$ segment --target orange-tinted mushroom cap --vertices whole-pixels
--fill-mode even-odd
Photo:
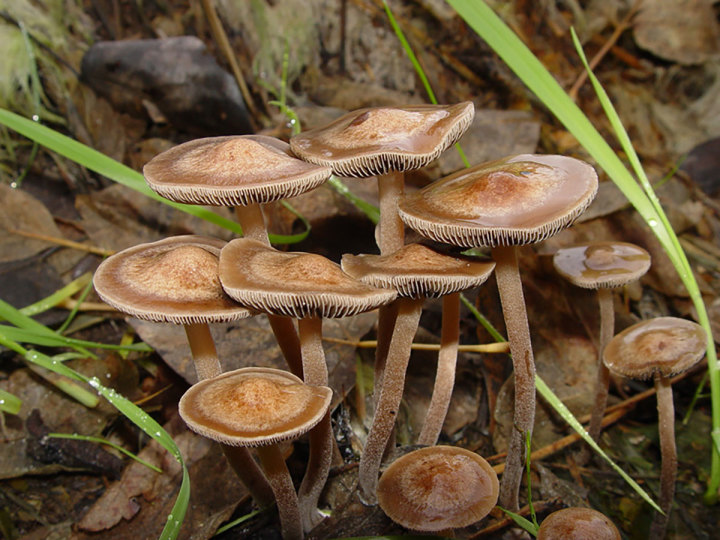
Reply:
[[[383,107],[362,109],[350,112],[324,127],[306,131],[293,137],[290,142],[292,151],[301,158],[310,162],[331,167],[336,174],[348,177],[366,177],[385,174],[392,171],[405,171],[417,169],[433,161],[445,150],[457,141],[470,125],[474,117],[474,106],[470,101],[453,105],[416,105],[400,107]]]
[[[236,370],[199,382],[188,389],[179,402],[179,413],[188,426],[194,431],[206,437],[228,445],[241,446],[263,446],[298,437],[310,430],[322,419],[330,405],[333,390],[324,386],[310,386],[291,373],[271,368],[251,367]]]
[[[344,254],[341,262],[343,270],[353,277],[375,287],[397,289],[399,296],[410,297],[433,297],[446,295],[482,285],[488,278],[495,266],[494,262],[481,261],[470,257],[445,255],[421,244],[409,244],[389,255],[372,255],[368,254],[354,255]]]
[[[622,376],[638,379],[651,378],[657,373],[664,377],[669,377],[688,370],[703,358],[707,345],[706,331],[699,325],[689,320],[673,317],[660,317],[638,323],[615,335],[603,352],[603,361],[610,370]]]
[[[291,155],[287,143],[271,137],[259,135],[246,135],[205,138],[199,139],[178,145],[156,156],[144,166],[143,171],[147,184],[158,194],[175,202],[221,206],[245,206],[251,204],[261,204],[295,196],[317,187],[330,177],[332,169],[302,161]]]
[[[220,278],[223,287],[230,296],[242,304],[264,312],[298,318],[313,317],[345,317],[371,310],[395,300],[396,292],[369,286],[349,276],[336,264],[326,258],[316,254],[296,252],[282,252],[254,240],[241,238],[230,241],[223,249],[220,258]]]
[[[436,531],[467,526],[480,520],[490,512],[497,502],[499,487],[497,475],[487,461],[475,453],[459,447],[443,446],[432,446],[413,451],[395,460],[380,477],[377,489],[378,502],[382,509],[392,520],[406,528],[419,531]]]
[[[553,263],[559,274],[576,286],[591,289],[619,287],[636,280],[643,276],[649,269],[651,265],[651,258],[649,253],[641,247],[625,242],[604,241],[581,244],[565,248],[558,249],[553,258]]]
[[[432,183],[418,192],[407,196],[399,202],[398,209],[401,218],[408,226],[430,239],[463,247],[511,245],[522,245],[541,241],[568,226],[590,205],[597,191],[598,180],[594,169],[585,162],[565,156],[524,154],[511,157],[465,169]]]
[[[123,312],[141,319],[157,322],[171,322],[179,324],[221,322],[241,319],[250,316],[251,312],[234,301],[223,291],[218,275],[218,258],[225,241],[208,237],[188,235],[169,238],[152,243],[142,244],[122,251],[103,261],[95,272],[93,280],[96,291],[103,301]]]
[[[622,538],[617,528],[607,516],[593,509],[578,507],[571,507],[554,512],[547,516],[540,525],[537,534],[537,540],[618,540]]]

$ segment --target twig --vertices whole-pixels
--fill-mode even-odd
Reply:
[[[87,252],[106,257],[114,254],[115,251],[99,248],[72,241],[62,238],[26,231],[15,229],[7,229],[10,233],[56,244],[62,246]]]
[[[509,345],[505,342],[499,342],[497,343],[471,345],[459,345],[459,352],[465,352],[492,353],[505,353],[509,352]],[[352,346],[358,348],[374,348],[378,345],[376,340],[353,341],[336,338],[323,337],[323,340],[328,342]],[[412,343],[412,350],[440,351],[440,345],[438,344]]]

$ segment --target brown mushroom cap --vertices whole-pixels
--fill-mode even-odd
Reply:
[[[204,323],[238,320],[253,315],[250,311],[236,303],[223,291],[218,275],[218,257],[225,242],[214,238],[190,235],[169,238],[152,243],[142,244],[122,251],[104,260],[95,272],[93,280],[96,291],[103,301],[123,312],[141,319],[157,322],[171,322],[179,324]]]
[[[385,174],[389,172],[413,170],[424,166],[437,158],[443,151],[456,142],[470,125],[474,116],[474,106],[470,101],[452,105],[417,105],[401,107],[385,107],[361,109],[347,114],[324,127],[306,131],[293,137],[290,141],[291,150],[301,158],[310,162],[331,167],[336,174],[348,177],[366,177]]]
[[[618,540],[622,538],[617,528],[607,516],[593,509],[577,507],[571,507],[554,512],[547,516],[540,525],[537,534],[537,540]]]
[[[241,238],[230,241],[223,249],[220,256],[220,278],[223,287],[230,296],[242,304],[264,312],[298,318],[313,317],[345,317],[371,310],[395,300],[396,292],[369,286],[351,277],[342,271],[340,266],[320,255],[300,252],[282,252],[254,240]]]
[[[233,446],[263,446],[298,437],[311,429],[322,419],[330,405],[332,391],[329,387],[305,385],[302,380],[288,372],[271,368],[251,367],[238,369],[198,383],[189,388],[179,401],[179,413],[190,429],[208,438]]]
[[[275,138],[259,135],[245,135],[205,138],[190,141],[172,148],[156,156],[144,166],[143,171],[147,183],[156,193],[175,202],[221,206],[244,206],[252,204],[261,204],[298,195],[319,186],[331,176],[331,169],[305,162],[294,157],[288,151],[289,145]]]
[[[395,460],[380,477],[377,489],[378,502],[385,513],[395,522],[409,529],[421,531],[436,531],[467,526],[485,517],[497,502],[499,487],[497,476],[491,466],[480,456],[463,448],[447,446],[432,446],[413,451]]]
[[[568,226],[590,205],[597,191],[597,175],[591,166],[577,159],[554,155],[534,155],[525,154],[510,157],[462,170],[435,182],[399,202],[398,209],[401,218],[407,225],[427,238],[463,247],[510,245],[522,245],[541,241]]]
[[[669,377],[688,370],[703,358],[707,345],[706,333],[700,325],[691,321],[674,317],[660,317],[638,323],[616,334],[604,350],[603,361],[610,370],[622,376],[638,379],[651,378],[657,373],[664,377]]]
[[[643,276],[650,269],[651,261],[650,254],[642,248],[633,244],[622,242],[605,241],[581,244],[570,247],[558,249],[553,258],[553,263],[557,272],[570,282],[576,286],[591,289],[619,287],[636,280]]]
[[[495,266],[494,262],[481,261],[468,257],[446,255],[420,244],[409,244],[389,255],[372,255],[368,254],[354,255],[343,255],[341,263],[343,270],[353,277],[375,287],[397,289],[399,296],[410,297],[433,297],[446,295],[482,285],[488,278]]]

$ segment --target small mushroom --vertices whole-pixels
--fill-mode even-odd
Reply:
[[[602,418],[606,407],[610,378],[608,369],[602,361],[603,351],[614,334],[614,311],[612,290],[640,279],[649,269],[651,264],[650,254],[642,248],[633,244],[622,242],[604,241],[576,245],[558,250],[553,257],[553,263],[557,272],[575,286],[590,289],[596,289],[600,313],[600,338],[598,346],[598,369],[595,387],[595,396],[588,433],[596,441],[600,435]]]
[[[452,529],[466,527],[484,518],[497,503],[499,487],[497,475],[487,461],[477,454],[463,448],[448,446],[434,446],[415,450],[397,459],[385,470],[378,483],[377,494],[380,507],[395,522],[410,530],[425,532],[444,532],[452,535]]]
[[[688,370],[698,363],[705,355],[707,339],[704,329],[694,322],[674,317],[659,317],[630,326],[612,338],[604,351],[603,360],[611,372],[630,378],[641,379],[653,378],[656,391],[658,414],[658,426],[661,454],[660,492],[659,505],[664,514],[656,513],[650,531],[650,538],[659,539],[664,537],[667,526],[667,521],[673,502],[677,469],[677,454],[674,429],[674,407],[670,377]]]
[[[402,220],[410,227],[429,239],[463,247],[489,246],[496,264],[495,272],[512,356],[515,384],[514,418],[505,471],[502,477],[500,501],[508,510],[517,510],[519,506],[518,494],[523,473],[526,435],[532,434],[535,410],[535,367],[518,263],[516,246],[536,243],[571,225],[592,201],[597,191],[597,175],[591,166],[579,160],[563,156],[543,155],[518,155],[463,170],[435,182],[400,201],[398,208]]]
[[[156,322],[170,322],[184,325],[199,380],[216,377],[222,371],[208,323],[234,321],[254,314],[233,300],[222,289],[218,274],[218,260],[224,241],[208,237],[187,235],[169,238],[151,243],[138,245],[120,252],[104,260],[95,272],[93,280],[96,291],[105,302],[123,312],[135,317]],[[223,451],[233,469],[261,508],[273,503],[274,497],[264,476],[247,450],[223,446]]]
[[[260,135],[244,135],[196,139],[176,146],[156,156],[144,166],[143,173],[150,188],[160,195],[174,202],[234,207],[245,237],[255,239],[269,245],[262,205],[285,198],[293,197],[315,188],[327,180],[331,174],[331,168],[309,164],[290,155],[288,144],[276,138]],[[291,370],[298,375],[302,375],[299,347],[296,330],[288,319],[269,315],[269,322]]]
[[[621,540],[622,536],[616,527],[609,518],[600,512],[590,508],[576,507],[570,507],[553,512],[543,520],[537,532],[537,540]]]
[[[327,386],[309,386],[290,373],[270,368],[251,367],[228,372],[212,379],[206,379],[189,388],[179,401],[179,413],[190,429],[206,437],[226,445],[256,448],[263,467],[275,494],[284,539],[298,539],[304,537],[297,495],[290,475],[277,443],[296,439],[311,429],[325,417],[330,405],[332,391]]]
[[[353,315],[374,309],[395,299],[396,291],[371,287],[347,275],[337,264],[317,254],[293,252],[282,252],[251,239],[236,239],[227,244],[220,254],[220,281],[228,294],[242,304],[266,313],[297,318],[302,355],[304,379],[308,385],[328,385],[328,374],[322,342],[322,317],[340,318]],[[317,504],[329,472],[334,442],[329,412],[310,434],[310,458],[305,476],[299,491],[301,510],[305,530],[309,531],[320,519]]]
[[[391,288],[398,291],[397,308],[397,320],[388,351],[386,365],[372,424],[360,462],[359,475],[360,496],[366,504],[375,504],[375,492],[380,465],[387,442],[390,438],[402,397],[406,371],[411,352],[412,341],[417,330],[424,298],[444,296],[442,340],[435,385],[429,409],[419,439],[419,444],[435,444],[447,412],[454,383],[459,333],[459,291],[479,286],[487,280],[495,264],[470,258],[445,255],[420,244],[410,244],[389,255],[344,255],[341,266],[348,274],[375,287]]]

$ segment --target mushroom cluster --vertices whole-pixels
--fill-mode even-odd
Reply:
[[[327,126],[295,136],[288,143],[262,135],[205,138],[184,143],[155,157],[143,169],[148,185],[157,193],[179,203],[233,206],[244,236],[229,242],[186,235],[128,249],[104,261],[95,275],[95,288],[106,302],[135,317],[184,324],[199,379],[181,399],[179,411],[190,429],[221,444],[227,458],[260,507],[277,503],[283,538],[301,538],[323,519],[318,509],[335,448],[329,405],[332,397],[322,342],[322,318],[343,317],[378,309],[378,343],[375,370],[375,412],[359,465],[359,495],[364,504],[380,504],[389,517],[412,531],[448,531],[482,519],[499,500],[508,509],[517,510],[526,436],[532,432],[535,404],[533,353],[518,266],[517,247],[540,241],[570,225],[592,201],[597,189],[597,174],[587,163],[565,156],[519,155],[481,164],[437,181],[417,192],[405,196],[403,173],[427,165],[461,137],[474,117],[474,106],[468,102],[445,106],[385,107],[353,111]],[[495,272],[512,355],[516,389],[514,430],[501,483],[480,455],[460,448],[437,445],[454,386],[460,322],[460,292],[481,286]],[[334,173],[342,176],[377,177],[381,211],[376,237],[379,254],[345,254],[340,266],[317,254],[283,251],[270,247],[263,210],[265,204],[315,189]],[[392,456],[393,430],[403,393],[405,373],[425,298],[442,297],[442,334],[435,385],[418,443],[427,447],[398,459],[380,476],[382,457]],[[207,324],[258,315],[267,316],[290,371],[251,367],[223,374]],[[297,490],[276,444],[307,433],[310,449],[305,473]],[[405,225],[431,241],[449,244],[447,250],[422,244],[405,244]],[[493,261],[453,254],[455,247],[489,247]],[[396,507],[406,514],[426,510],[429,517],[402,518]]]

